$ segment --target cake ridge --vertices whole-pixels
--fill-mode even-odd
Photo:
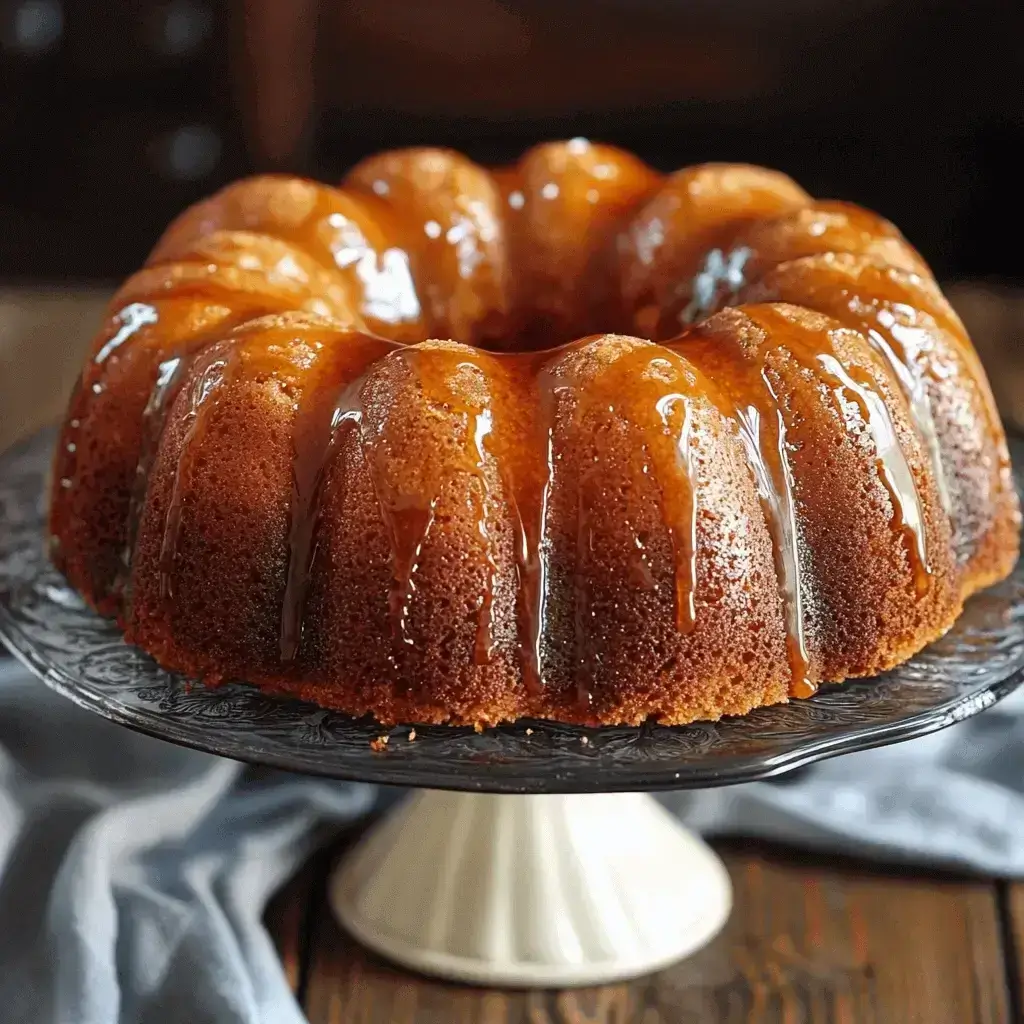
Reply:
[[[794,494],[794,481],[788,453],[789,443],[782,401],[763,362],[759,365],[748,359],[744,348],[716,344],[713,352],[704,344],[695,344],[692,335],[685,334],[672,343],[672,350],[693,362],[709,380],[716,384],[719,410],[734,417],[747,459],[752,470],[771,536],[780,598],[785,615],[786,649],[790,675],[789,690],[795,696],[808,696],[818,688],[807,678],[812,662],[806,634],[803,561]]]
[[[185,417],[186,432],[182,449],[178,459],[164,526],[159,558],[159,591],[162,599],[174,598],[175,566],[185,504],[191,496],[191,475],[206,421],[214,407],[210,400],[218,389],[239,370],[240,357],[235,347],[224,354],[206,355],[198,377],[187,391],[188,399]]]
[[[900,530],[904,533],[919,593],[926,591],[931,572],[927,552],[927,540],[919,493],[905,456],[896,440],[895,429],[887,408],[877,392],[877,384],[855,365],[845,367],[836,357],[832,342],[833,328],[829,326],[815,331],[816,336],[828,339],[830,351],[817,351],[806,336],[797,344],[791,327],[785,348],[788,355],[798,361],[805,370],[820,377],[822,369],[839,384],[839,389],[832,389],[837,399],[841,388],[857,406],[862,420],[874,442],[879,476],[888,492]],[[766,313],[777,319],[785,308],[798,312],[797,308],[774,304],[766,307],[757,307],[757,317],[763,324]],[[740,307],[750,314],[750,307]],[[857,334],[858,341],[864,336]]]
[[[493,602],[498,570],[491,515],[494,500],[485,470],[488,454],[486,441],[494,435],[495,417],[487,402],[451,385],[451,381],[464,372],[485,379],[486,373],[475,350],[467,353],[453,343],[445,345],[436,341],[428,347],[413,346],[402,349],[398,357],[411,369],[428,402],[441,405],[450,411],[463,416],[463,466],[478,483],[471,500],[475,507],[475,531],[479,534],[485,566],[484,586],[479,605],[473,656],[478,665],[489,665],[493,656]]]
[[[837,253],[803,257],[780,264],[746,287],[739,297],[740,301],[789,301],[831,316],[862,334],[889,366],[896,381],[906,397],[919,434],[926,445],[944,507],[957,524],[964,514],[957,506],[965,467],[956,463],[960,452],[979,449],[982,433],[991,438],[997,460],[1006,456],[994,400],[962,324],[932,281],[923,279],[919,274],[883,264],[876,259],[853,254]],[[966,383],[957,401],[967,400],[973,418],[945,416],[943,437],[939,435],[933,410],[941,398],[943,383],[953,372]],[[957,542],[960,561],[969,560],[975,553],[977,542],[961,537]]]
[[[114,587],[126,592],[126,600],[130,603],[130,584],[136,540],[151,469],[162,438],[168,415],[194,364],[203,359],[212,347],[226,343],[226,339],[235,337],[250,324],[271,322],[272,316],[262,312],[256,316],[226,317],[211,329],[196,332],[182,343],[166,348],[156,370],[156,375],[141,414],[140,441],[127,510],[122,566]],[[159,323],[159,317],[152,323]]]
[[[315,552],[315,533],[318,523],[320,499],[330,458],[336,443],[336,430],[353,415],[348,408],[354,404],[348,396],[357,393],[365,380],[365,372],[352,377],[353,352],[347,350],[353,342],[358,343],[364,361],[380,358],[394,349],[386,340],[355,332],[335,333],[330,343],[315,341],[314,380],[305,384],[297,405],[292,441],[293,452],[291,492],[289,498],[289,523],[287,575],[282,602],[280,637],[281,661],[286,664],[295,660],[301,643],[305,598]]]
[[[129,503],[122,564],[123,574],[118,586],[129,587],[134,557],[135,545],[149,481],[149,476],[163,432],[167,414],[197,353],[175,355],[159,364],[156,379],[142,413],[141,440]]]

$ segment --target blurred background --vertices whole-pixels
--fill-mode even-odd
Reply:
[[[956,0],[617,0],[236,0],[0,0],[0,272],[7,278],[118,278],[136,267],[171,215],[220,184],[254,169],[280,168],[333,179],[369,151],[413,143],[449,144],[486,163],[509,160],[538,139],[582,135],[631,147],[663,170],[709,158],[767,163],[791,174],[813,193],[862,202],[895,220],[941,275],[1024,275],[1018,153],[1024,140],[1024,87],[1021,82],[1022,7],[1011,0],[981,0],[967,8]]]
[[[228,181],[253,170],[286,169],[333,181],[362,156],[381,148],[420,143],[455,145],[483,162],[508,161],[537,140],[582,135],[627,146],[661,169],[711,159],[759,162],[785,170],[816,195],[853,200],[880,211],[898,224],[946,283],[983,282],[1005,295],[1024,278],[1024,217],[1018,189],[1024,106],[1021,72],[1022,4],[1005,0],[853,0],[375,0],[0,0],[0,286],[20,288],[0,319],[0,375],[20,372],[10,355],[12,331],[35,331],[61,314],[52,289],[104,289],[136,267],[173,214]],[[969,287],[964,302],[978,306],[977,316],[1018,316],[981,308]],[[66,375],[61,342],[53,372],[62,386]]]

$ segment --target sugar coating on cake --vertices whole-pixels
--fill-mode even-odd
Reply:
[[[515,166],[488,170],[447,149],[404,149],[366,159],[337,188],[285,175],[243,179],[183,213],[112,301],[70,402],[55,458],[50,520],[52,558],[82,595],[162,664],[210,683],[238,679],[387,724],[421,722],[485,726],[528,716],[587,724],[689,723],[811,695],[820,684],[880,672],[908,658],[952,626],[967,596],[1009,574],[1018,554],[1019,514],[1002,427],[972,344],[921,257],[889,221],[847,202],[815,200],[781,172],[746,165],[706,164],[662,176],[625,151],[579,139],[534,147]]]

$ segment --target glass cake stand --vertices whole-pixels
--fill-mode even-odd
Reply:
[[[293,700],[270,697],[243,683],[208,688],[162,669],[145,653],[125,644],[116,626],[89,610],[47,561],[44,544],[45,494],[54,433],[45,430],[0,458],[0,640],[45,683],[87,710],[155,737],[236,759],[334,778],[416,787],[420,791],[369,832],[333,877],[329,898],[341,923],[368,947],[408,967],[455,980],[507,986],[563,986],[600,983],[649,972],[697,950],[714,936],[728,917],[732,896],[726,869],[712,851],[646,795],[651,791],[717,786],[766,778],[820,759],[921,736],[978,713],[1016,689],[1024,678],[1024,563],[1004,583],[972,599],[952,631],[921,654],[883,676],[822,689],[815,697],[715,723],[588,729],[532,720],[489,730],[420,726],[389,729]],[[1015,462],[1024,466],[1024,444],[1016,443]]]

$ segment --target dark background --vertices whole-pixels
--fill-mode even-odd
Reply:
[[[136,267],[171,215],[225,182],[253,170],[285,168],[333,181],[361,156],[378,149],[415,143],[450,144],[485,162],[508,161],[536,140],[579,135],[626,145],[662,169],[710,159],[752,161],[780,167],[818,195],[851,199],[880,211],[898,223],[942,277],[1024,278],[1019,156],[1024,135],[1021,4],[983,0],[971,5],[940,0],[776,0],[572,0],[420,0],[285,0],[130,2],[126,0],[0,0],[0,280],[111,280]]]

